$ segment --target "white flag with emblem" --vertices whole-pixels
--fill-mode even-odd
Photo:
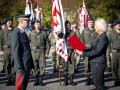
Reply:
[[[59,34],[61,32],[65,34],[65,27],[64,22],[63,11],[62,7],[61,0],[52,0],[52,5],[53,3],[52,8],[52,29],[54,30],[54,34],[56,38],[56,50],[57,54],[64,58],[67,63],[68,59],[68,55],[66,46],[66,42],[64,38],[64,36],[62,39],[58,38],[57,34],[58,36],[58,32]]]

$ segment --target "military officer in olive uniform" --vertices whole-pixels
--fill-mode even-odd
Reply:
[[[89,16],[88,23],[88,27],[83,30],[81,35],[81,39],[84,44],[85,44],[87,48],[90,48],[91,43],[97,36],[97,34],[94,29],[94,23],[92,18],[90,17]],[[89,85],[91,84],[90,79],[90,74],[91,76],[90,72],[91,72],[90,68],[90,64],[89,57],[85,57],[84,60],[85,58],[84,62],[85,72],[85,76],[87,76],[87,82],[84,84]]]
[[[0,61],[2,64],[2,71],[1,69],[0,73],[5,73],[4,60],[4,55],[2,51],[3,50],[2,43],[2,32],[3,30],[1,28],[0,33]]]
[[[112,72],[114,80],[115,80],[114,85],[116,86],[120,86],[120,21],[116,21],[115,26],[115,30],[112,30],[110,34],[109,35],[109,44],[110,52],[110,56],[112,60],[111,59]]]
[[[26,27],[29,25],[29,20],[30,14],[25,14],[27,15],[20,15],[18,18],[18,27],[15,28],[12,34],[11,41],[12,54],[14,59],[14,67],[17,72],[16,77],[16,90],[26,90],[27,86],[30,73],[30,70],[34,67],[33,62],[31,51],[29,40],[27,34],[25,32]],[[21,77],[23,79],[18,79]]]
[[[43,86],[43,78],[45,71],[45,56],[48,56],[49,48],[50,45],[49,44],[48,38],[45,32],[41,30],[41,28],[42,30],[41,25],[39,20],[36,20],[34,26],[35,26],[35,30],[34,30],[30,33],[30,37],[29,38],[31,43],[32,57],[33,55],[34,65],[35,66],[34,69],[35,79],[35,83],[32,85],[36,86],[39,85]]]
[[[111,72],[111,60],[109,52],[109,47],[108,47],[106,55],[107,55],[107,68],[105,68],[109,71],[107,72]],[[113,29],[113,25],[111,21],[108,21],[107,25],[108,29],[106,33],[107,33],[108,38],[109,36],[109,35]]]
[[[68,56],[68,62],[65,62],[64,58],[62,61],[62,65],[64,77],[64,85],[63,83],[64,86],[68,85],[68,76],[70,76],[70,84],[72,85],[76,85],[75,81],[74,83],[73,80],[75,69],[75,65],[74,54],[75,56],[74,50],[67,41],[71,36],[75,34],[75,32],[69,28],[71,28],[71,23],[67,20],[66,19],[65,25],[66,33],[65,37],[67,50]],[[59,38],[61,35],[58,34]]]
[[[6,26],[8,27],[4,30],[2,30],[1,34],[2,32],[1,37],[2,38],[1,41],[2,39],[1,43],[0,47],[1,45],[1,50],[0,51],[3,52],[4,58],[4,64],[5,72],[7,76],[8,81],[7,82],[7,86],[14,85],[15,85],[15,74],[13,70],[13,59],[11,49],[11,42],[10,44],[11,40],[11,35],[13,32],[13,28],[14,30],[12,23],[13,25],[13,21],[12,17],[7,17],[6,22]]]
[[[58,67],[57,65],[58,65],[57,55],[56,50],[56,41],[54,33],[54,31],[52,31],[49,36],[50,45],[51,45],[50,49],[52,56],[52,60],[53,72],[55,73],[57,71]]]

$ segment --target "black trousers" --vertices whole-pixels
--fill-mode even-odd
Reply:
[[[93,80],[93,82],[96,88],[96,90],[105,90],[104,77],[104,72],[106,68],[106,64],[98,63],[90,63],[91,65],[91,73]]]

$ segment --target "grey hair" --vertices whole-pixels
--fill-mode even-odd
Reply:
[[[20,18],[18,18],[18,22],[19,24],[22,19]]]
[[[102,18],[97,18],[99,19],[95,20],[95,25],[96,25],[104,32],[108,31],[107,30],[107,25],[106,21]]]

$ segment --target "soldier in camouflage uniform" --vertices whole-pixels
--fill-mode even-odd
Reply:
[[[35,79],[35,83],[32,85],[36,86],[39,85],[43,86],[43,78],[45,71],[45,56],[48,55],[49,50],[48,50],[50,45],[49,44],[47,36],[45,32],[41,30],[41,28],[42,30],[41,25],[39,20],[36,20],[34,26],[35,26],[35,30],[33,30],[30,34],[29,38],[31,43],[31,49],[34,62],[34,69]]]
[[[52,60],[53,72],[55,73],[57,70],[58,65],[57,67],[58,64],[57,56],[56,49],[56,41],[55,36],[53,31],[52,31],[49,36],[50,46],[51,44],[51,50],[50,48],[52,55]]]
[[[0,35],[0,39],[2,39],[2,37],[1,36],[2,36],[2,31],[8,28],[6,27],[6,23],[4,22],[1,24],[1,30],[0,30],[0,33],[1,35]],[[4,55],[0,55],[1,58],[1,61],[3,65],[3,69],[1,70],[1,73],[5,73],[5,66],[4,66]],[[0,40],[0,45],[2,45],[2,42],[1,42],[2,40]],[[2,49],[0,49],[1,51]],[[1,47],[1,46],[0,46]]]
[[[78,29],[77,28],[77,24],[73,22],[72,26],[71,27],[72,29],[75,33],[80,40],[80,33]],[[78,72],[78,68],[80,59],[80,55],[79,55],[76,53],[75,52],[76,57],[75,70],[77,72]]]
[[[88,21],[88,27],[83,30],[81,35],[81,39],[84,44],[85,44],[87,48],[90,48],[91,43],[97,36],[97,34],[94,29],[94,23],[92,18],[89,18]],[[90,68],[90,64],[89,57],[85,57],[84,60],[85,58],[84,62],[85,72],[85,76],[87,76],[87,82],[84,84],[89,85],[91,84],[90,79],[91,72]]]
[[[62,61],[63,72],[64,76],[64,85],[63,83],[64,86],[68,85],[68,76],[70,76],[70,84],[72,85],[76,85],[75,81],[74,83],[73,80],[75,69],[75,65],[74,54],[75,56],[74,50],[67,41],[66,44],[68,55],[68,62],[65,62],[64,58]],[[66,34],[65,37],[66,41],[73,35],[75,34],[73,30],[69,29],[71,28],[71,23],[67,20],[66,19],[65,26],[66,30]],[[59,34],[58,35],[59,37]]]
[[[116,21],[115,26],[115,30],[112,30],[110,34],[109,35],[109,47],[110,51],[109,49],[110,53],[110,56],[112,60],[111,59],[112,72],[114,80],[115,80],[114,85],[116,86],[120,86],[120,21]]]
[[[0,54],[0,62],[2,65],[2,71],[1,69],[0,73],[4,73],[5,71],[4,62],[3,64],[4,60],[4,56],[2,52]],[[0,34],[0,51],[3,50],[2,47],[2,29],[1,27]]]
[[[10,17],[8,17],[6,21],[7,29],[3,30],[2,30],[1,34],[2,33],[1,39],[2,38],[0,42],[1,43],[0,47],[1,51],[0,49],[1,52],[4,56],[4,62],[5,72],[7,76],[8,81],[7,82],[7,86],[14,85],[15,85],[15,73],[13,69],[13,58],[11,50],[11,42],[10,44],[11,40],[11,35],[13,31],[13,29],[14,29],[12,25],[13,23],[13,19]]]
[[[106,68],[110,73],[111,71],[111,59],[109,53],[109,47],[107,50],[106,56],[107,54],[107,68]],[[109,36],[109,35],[112,31],[113,30],[113,26],[111,21],[108,21],[107,27],[108,27],[107,33],[106,31],[108,38]]]

